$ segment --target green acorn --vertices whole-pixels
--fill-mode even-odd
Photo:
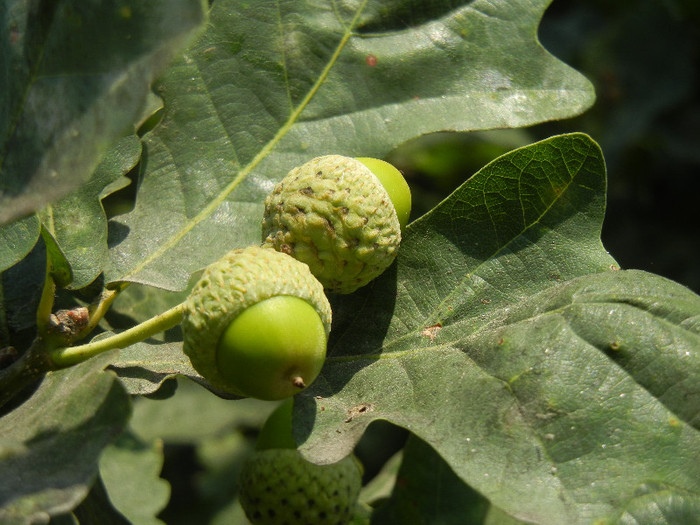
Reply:
[[[312,272],[330,292],[350,293],[370,282],[388,268],[396,256],[401,240],[401,229],[410,212],[410,191],[399,171],[388,163],[374,159],[358,159],[337,155],[329,155],[315,158],[303,165],[292,170],[273,190],[266,199],[263,221],[263,244],[290,255],[308,265]]]
[[[296,394],[311,384],[319,374],[325,359],[327,339],[331,324],[331,310],[322,286],[304,264],[285,254],[266,248],[253,246],[246,248],[233,250],[205,270],[184,304],[183,329],[184,349],[194,368],[216,388],[238,395],[268,400],[283,399]]]
[[[291,433],[291,422],[292,400],[287,400],[276,409],[265,424],[258,439],[258,449],[244,462],[239,479],[239,492],[240,502],[249,520],[255,525],[277,525],[281,524],[296,525],[341,525],[350,522],[361,486],[362,470],[355,456],[349,456],[338,462],[330,465],[317,465],[305,460],[295,448]]]

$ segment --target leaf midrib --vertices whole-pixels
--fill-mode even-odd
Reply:
[[[349,40],[354,34],[354,30],[368,0],[364,0],[358,8],[350,25],[344,28],[344,32],[328,62],[310,89],[272,139],[266,143],[250,162],[239,171],[229,184],[200,211],[155,251],[145,258],[120,280],[127,281],[140,272],[171,249],[201,222],[211,215],[246,178],[267,156],[287,134],[299,120],[302,113],[325,82],[337,60]]]

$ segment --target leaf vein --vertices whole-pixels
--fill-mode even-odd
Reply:
[[[201,222],[211,215],[281,141],[296,123],[305,109],[325,82],[328,77],[340,54],[353,34],[352,30],[368,0],[364,0],[358,9],[350,27],[346,28],[333,53],[317,79],[305,96],[271,140],[266,143],[250,162],[241,169],[226,187],[217,195],[198,213],[188,221],[156,250],[146,257],[127,274],[121,279],[128,280],[159,258],[172,248]]]

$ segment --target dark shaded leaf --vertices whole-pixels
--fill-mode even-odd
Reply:
[[[34,246],[38,238],[40,231],[40,224],[36,217],[30,216],[14,222],[10,224],[0,225],[0,273],[12,266],[24,258]]]
[[[91,489],[87,497],[83,500],[79,506],[74,509],[73,515],[79,524],[91,524],[93,523],[103,525],[129,525],[130,522],[120,513],[116,510],[110,501],[109,497],[105,490],[102,480],[98,477]],[[54,525],[54,518],[49,525]]]
[[[97,474],[97,462],[104,448],[122,431],[130,415],[130,401],[114,374],[103,370],[113,354],[109,353],[72,368],[49,373],[35,393],[19,407],[0,419],[0,470],[3,474],[0,480],[0,522],[10,524],[33,523],[49,515],[59,515],[71,511],[87,494]]]
[[[406,445],[401,466],[397,475],[393,496],[388,505],[379,508],[372,516],[372,523],[388,525],[478,525],[482,523],[488,507],[488,502],[466,485],[428,445],[412,436]]]
[[[174,0],[153,2],[80,0],[43,1],[39,0],[14,0],[0,3],[0,29],[3,34],[0,56],[0,69],[10,73],[0,77],[0,223],[6,223],[41,208],[48,202],[64,196],[88,178],[114,140],[133,130],[134,125],[141,117],[151,82],[204,19],[202,2],[198,0]]]

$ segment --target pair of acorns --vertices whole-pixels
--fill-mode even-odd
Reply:
[[[280,400],[299,393],[316,379],[325,361],[327,341],[331,326],[331,308],[324,291],[350,293],[367,284],[387,269],[394,260],[401,241],[401,230],[408,221],[411,205],[410,189],[401,173],[389,163],[376,159],[329,155],[315,158],[290,172],[266,198],[262,227],[262,245],[233,250],[207,268],[185,302],[183,323],[184,349],[196,370],[216,388],[233,394],[267,400]]]
[[[411,208],[410,188],[396,167],[377,159],[331,155],[316,158],[290,172],[265,199],[262,245],[232,251],[206,269],[186,301],[183,323],[184,349],[196,370],[216,388],[238,395],[270,400],[289,398],[313,383],[325,362],[327,340],[331,326],[331,308],[323,289],[336,293],[352,293],[385,271],[395,258]],[[292,401],[288,399],[269,418],[258,439],[258,450],[245,461],[239,479],[241,505],[252,523],[263,525],[289,524],[310,525],[347,523],[351,519],[361,486],[362,468],[353,454],[332,465],[316,465],[305,460],[297,450],[291,433]]]

